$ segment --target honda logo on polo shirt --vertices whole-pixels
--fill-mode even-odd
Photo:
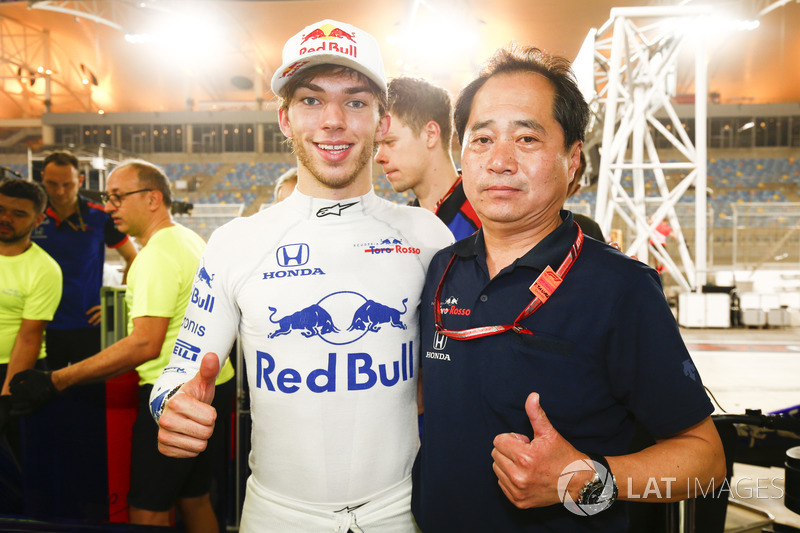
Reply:
[[[278,248],[276,254],[277,263],[282,267],[304,266],[309,260],[310,253],[308,245],[304,243],[285,245]]]
[[[434,336],[433,345],[433,350],[442,350],[446,347],[447,337],[440,332],[435,332]]]

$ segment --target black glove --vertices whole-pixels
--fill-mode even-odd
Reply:
[[[52,382],[51,373],[33,369],[29,369],[17,373],[11,380],[9,384],[12,402],[11,414],[19,416],[33,414],[50,401],[57,395],[58,391]]]
[[[11,396],[5,395],[0,396],[0,438],[2,438],[6,430],[6,428],[10,420],[11,402]]]

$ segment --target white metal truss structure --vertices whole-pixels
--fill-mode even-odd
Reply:
[[[686,36],[679,28],[697,27],[696,20],[708,15],[707,7],[647,7],[613,8],[609,21],[588,39],[575,64],[585,61],[588,50],[592,55],[592,88],[587,96],[593,110],[593,125],[585,146],[588,153],[599,144],[600,150],[595,218],[607,236],[615,214],[625,223],[635,237],[630,244],[625,243],[625,252],[646,262],[650,253],[662,264],[684,291],[698,291],[706,282],[707,273],[706,162],[706,103],[707,85],[706,54],[702,36],[695,35],[695,139],[690,139],[673,107],[669,87],[676,71],[678,52]],[[695,218],[693,253],[689,251],[676,211],[676,205],[686,193],[694,194]],[[676,242],[682,269],[654,236],[661,221],[669,222]],[[654,138],[655,131],[668,140],[680,160],[666,161],[659,155]],[[667,184],[666,173],[677,172],[686,175],[670,189]],[[623,185],[623,176],[630,177],[633,185],[630,193]],[[575,67],[586,95],[586,80]],[[646,178],[655,181],[646,195]],[[657,116],[668,117],[666,126]]]
[[[18,107],[24,117],[38,116],[43,112],[49,112],[53,108],[75,111],[92,111],[91,93],[80,85],[78,76],[79,68],[63,50],[54,49],[50,32],[46,29],[40,29],[6,16],[0,16],[0,93]]]
[[[18,107],[24,117],[34,117],[53,110],[83,112],[92,112],[97,110],[92,98],[92,85],[97,85],[93,74],[82,64],[77,64],[68,50],[64,50],[55,42],[47,29],[39,28],[7,16],[0,15],[0,93]],[[28,4],[29,9],[55,12],[91,21],[122,31],[128,23],[132,11],[145,8],[163,10],[152,2],[129,0],[101,1],[66,1],[32,0]]]
[[[121,8],[128,4],[130,5],[134,3],[129,0],[101,1],[94,0],[90,1],[66,1],[34,0],[29,3],[29,8],[51,11],[75,16],[103,24],[121,31],[124,25],[124,19],[125,15],[121,12]]]

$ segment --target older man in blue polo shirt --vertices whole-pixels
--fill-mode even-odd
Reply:
[[[455,108],[455,123],[461,144],[464,189],[482,224],[482,230],[435,255],[429,268],[421,309],[421,353],[425,408],[424,437],[415,468],[413,510],[420,528],[427,533],[458,531],[627,531],[625,504],[614,500],[680,500],[720,482],[725,476],[724,452],[710,416],[713,410],[665,300],[656,271],[596,240],[584,239],[570,212],[560,210],[577,167],[589,112],[567,62],[532,48],[498,50],[481,75],[461,92]],[[656,438],[656,445],[629,455],[634,423],[638,421]]]

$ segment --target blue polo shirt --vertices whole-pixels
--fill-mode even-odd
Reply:
[[[626,502],[618,502],[609,509],[591,517],[576,516],[560,504],[538,509],[521,510],[513,506],[502,492],[492,468],[493,439],[500,433],[514,432],[534,437],[524,406],[530,392],[539,392],[541,405],[556,430],[581,452],[615,456],[628,453],[636,419],[655,437],[668,436],[699,423],[713,411],[661,289],[659,276],[653,269],[593,239],[585,239],[581,253],[557,290],[534,314],[521,322],[535,335],[525,335],[512,332],[461,342],[435,334],[433,310],[436,288],[453,253],[456,257],[443,285],[440,303],[444,328],[458,330],[481,326],[510,324],[531,301],[530,286],[548,264],[556,271],[578,235],[570,211],[561,211],[563,223],[525,255],[489,279],[482,231],[439,252],[430,263],[423,295],[421,313],[421,356],[425,409],[423,438],[415,466],[412,508],[420,528],[427,533],[457,531],[606,532],[627,530]]]
[[[80,215],[76,212],[64,220],[60,219],[50,204],[47,208],[44,221],[34,230],[31,239],[44,249],[60,265],[63,275],[63,297],[53,320],[47,329],[66,330],[92,327],[88,322],[86,311],[100,302],[100,290],[102,285],[106,246],[115,248],[125,243],[130,237],[116,229],[111,218],[104,210],[103,206],[79,195],[77,200]]]

